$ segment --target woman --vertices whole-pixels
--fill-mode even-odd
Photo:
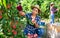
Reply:
[[[32,24],[30,24],[28,21],[25,30],[24,30],[24,34],[26,34],[28,36],[28,38],[41,38],[39,36],[43,34],[42,32],[43,32],[43,29],[39,28],[39,26],[40,24],[39,24],[40,23],[40,16],[37,15],[40,13],[39,5],[36,5],[31,7],[32,8],[32,13],[25,14],[23,11],[19,11],[19,13],[21,16],[26,16],[26,18],[28,18],[29,20],[32,20],[30,22],[32,22]],[[41,30],[42,30],[42,31]],[[40,34],[41,33],[41,34]]]
[[[53,1],[50,5],[50,10],[51,22],[49,23],[53,24],[54,22],[54,13],[59,9],[55,8],[54,9],[54,5]]]

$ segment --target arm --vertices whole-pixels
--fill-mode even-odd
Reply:
[[[21,16],[25,16],[25,13],[22,11],[23,9],[21,5],[22,4],[18,4],[17,9],[19,12],[19,13]]]
[[[37,29],[40,25],[40,17],[38,17],[36,22],[36,20],[34,20],[34,23],[32,20],[32,24],[33,22],[35,26]]]
[[[35,25],[38,29],[40,25],[40,16],[37,17],[37,23],[36,21]]]
[[[38,22],[37,24],[35,19],[33,22],[32,20],[32,22],[37,29],[39,27]]]
[[[59,9],[55,8],[54,12],[59,11],[57,10]]]
[[[38,23],[35,23],[35,27],[38,28],[39,27]]]
[[[56,8],[50,8],[51,11],[54,12],[58,11],[58,9]]]

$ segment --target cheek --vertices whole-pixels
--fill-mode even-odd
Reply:
[[[33,10],[32,12],[35,14],[38,14],[38,12]]]
[[[36,11],[33,10],[32,12],[34,13]]]
[[[37,13],[39,12],[35,11],[36,14],[39,14]]]
[[[34,14],[36,14],[36,11],[33,11]]]

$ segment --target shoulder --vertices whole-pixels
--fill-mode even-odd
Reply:
[[[40,21],[41,20],[40,16],[38,16],[36,17],[37,21]]]
[[[31,13],[26,13],[26,16],[31,16]]]
[[[40,16],[38,14],[37,17],[38,18],[40,19]]]
[[[26,13],[26,15],[31,15],[31,13]]]

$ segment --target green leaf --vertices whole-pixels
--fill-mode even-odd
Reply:
[[[5,8],[6,6],[6,0],[3,0],[3,4]]]
[[[2,0],[0,0],[0,5],[2,5]]]

